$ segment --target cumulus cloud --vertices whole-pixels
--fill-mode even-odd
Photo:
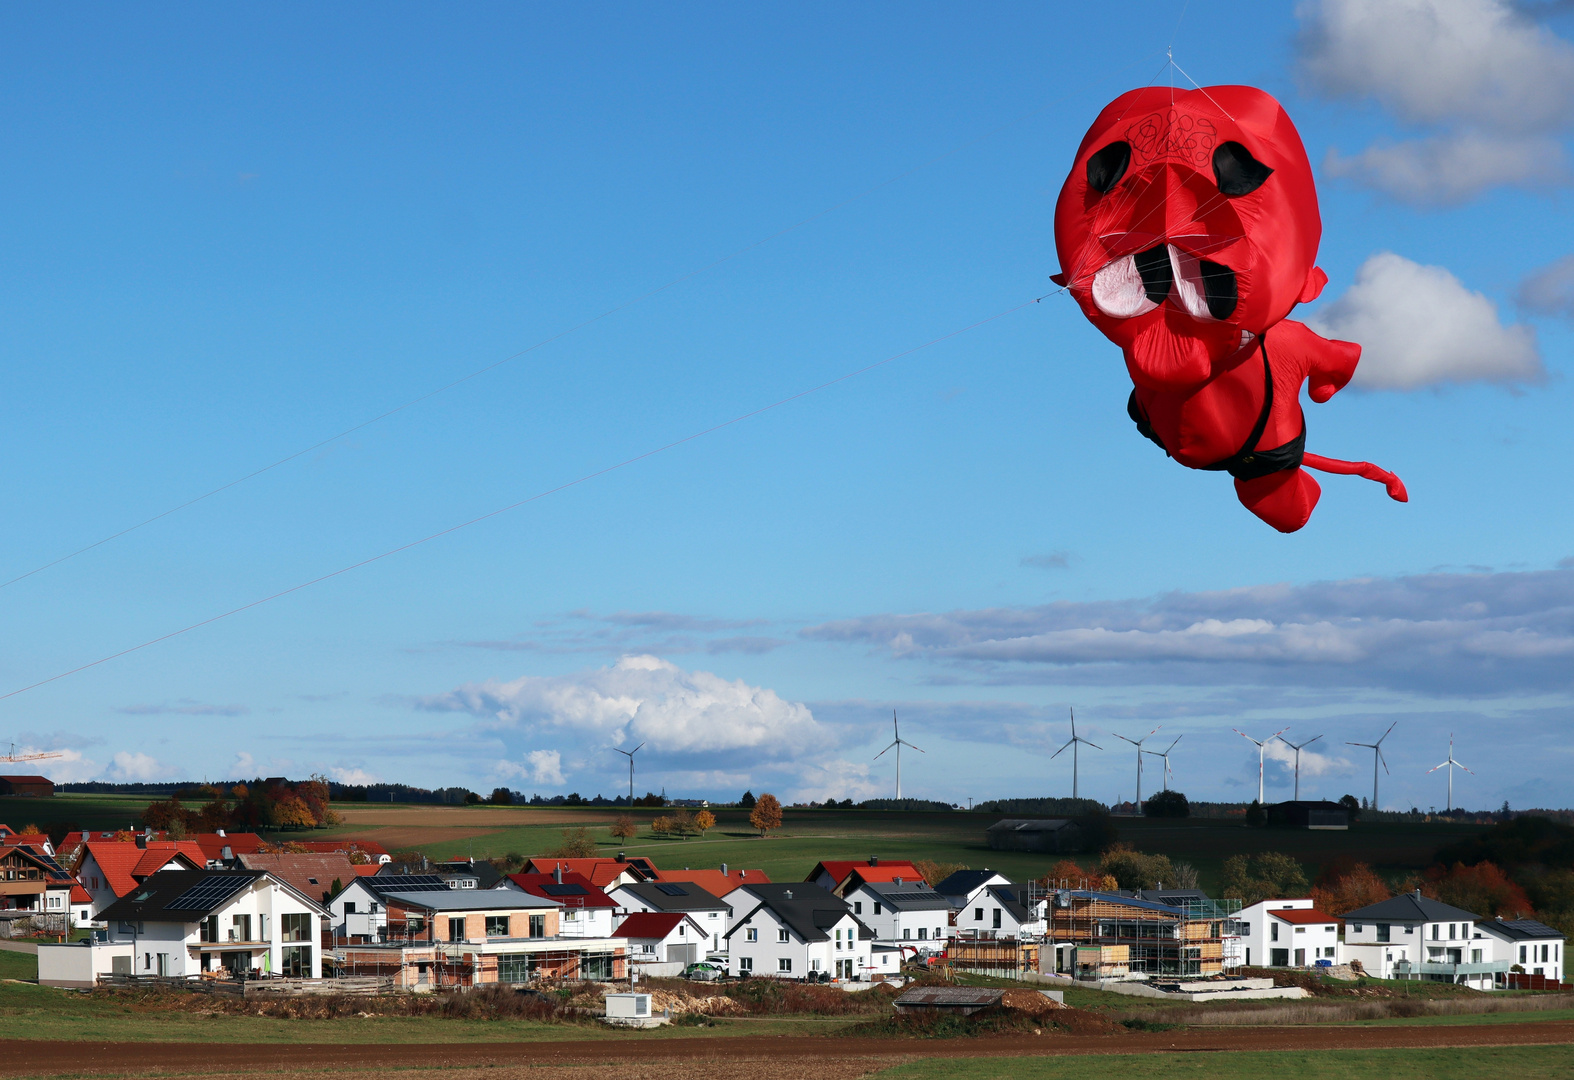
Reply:
[[[1567,690],[1574,682],[1574,571],[1561,569],[1525,573],[1439,574],[1244,588],[1217,592],[1171,593],[1149,599],[865,617],[819,625],[803,632],[812,640],[866,643],[887,649],[895,656],[937,662],[992,682],[1060,682],[1296,685],[1325,691],[1332,687],[1381,687],[1427,693]]]
[[[1439,384],[1484,381],[1510,384],[1538,382],[1546,378],[1534,330],[1527,326],[1502,324],[1496,305],[1483,294],[1469,290],[1445,268],[1421,265],[1387,251],[1372,255],[1358,271],[1355,283],[1342,296],[1307,316],[1308,324],[1325,336],[1360,342],[1364,349],[1353,385],[1374,390],[1410,390]]]
[[[362,786],[380,783],[381,777],[359,768],[333,767],[328,770],[333,779],[342,784],[349,785]]]
[[[774,691],[700,671],[690,672],[655,656],[625,656],[609,667],[557,677],[528,676],[509,682],[487,681],[421,700],[422,708],[441,711],[463,711],[492,718],[498,727],[535,730],[567,730],[598,737],[613,745],[646,742],[658,753],[747,751],[774,756],[793,753],[825,736],[806,705],[784,701]]]
[[[555,750],[535,750],[527,753],[522,762],[500,761],[497,772],[506,777],[530,781],[543,786],[552,787],[564,784],[566,779],[562,769],[561,753]]]
[[[253,755],[245,751],[236,752],[234,761],[231,766],[231,773],[238,778],[254,777],[258,775]]]
[[[1286,736],[1303,745],[1300,755],[1300,772],[1302,781],[1327,775],[1343,775],[1351,772],[1351,761],[1347,758],[1336,753],[1323,752],[1326,748],[1321,741],[1305,747],[1303,737],[1292,732]],[[1265,760],[1283,765],[1286,777],[1293,777],[1296,758],[1295,749],[1277,739],[1266,744],[1264,751]]]
[[[1516,298],[1521,307],[1536,314],[1574,318],[1574,254],[1564,257],[1533,273],[1522,282]]]
[[[1567,184],[1572,175],[1567,151],[1558,141],[1543,137],[1505,137],[1469,131],[1405,141],[1382,140],[1356,154],[1344,157],[1337,149],[1330,150],[1323,164],[1329,175],[1361,183],[1398,200],[1425,205],[1448,206],[1466,202],[1492,187],[1509,186],[1543,189]]]
[[[170,767],[145,753],[121,751],[115,754],[106,774],[111,780],[118,782],[147,782],[168,778],[171,774]]]
[[[1380,144],[1348,159],[1330,155],[1329,169],[1411,202],[1458,202],[1498,184],[1539,185],[1569,182],[1567,154],[1552,138],[1567,129],[1574,114],[1574,47],[1504,0],[1312,0],[1296,9],[1302,24],[1298,45],[1300,71],[1308,87],[1332,97],[1376,100],[1404,124],[1436,128],[1433,134],[1414,141]]]

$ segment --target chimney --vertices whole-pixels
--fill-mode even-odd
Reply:
[[[793,899],[793,894],[792,890],[786,890],[783,895],[785,900],[789,900],[789,901]]]
[[[1417,900],[1421,899],[1422,895],[1421,891],[1419,887],[1417,887],[1414,892],[1414,896]]]
[[[216,835],[220,837],[226,837],[226,831],[222,828],[216,829]]]
[[[619,863],[624,863],[626,860],[625,853],[621,851],[617,853],[616,860]]]
[[[563,873],[561,863],[555,865],[554,872],[554,882],[558,884],[563,884]]]
[[[879,861],[878,857],[870,857],[868,861],[868,865],[874,867],[879,865]]]
[[[151,834],[151,828],[142,833],[137,835],[136,840],[136,847],[144,849],[147,847]]]
[[[235,858],[233,850],[229,845],[224,845],[221,850],[221,859],[226,862],[232,862]]]
[[[728,874],[728,867],[727,863],[723,862],[720,867],[723,877],[726,877]]]

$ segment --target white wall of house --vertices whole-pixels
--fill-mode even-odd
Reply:
[[[1316,904],[1309,898],[1267,900],[1242,909],[1239,916],[1242,932],[1239,941],[1240,963],[1260,967],[1287,966],[1314,967],[1319,959],[1337,964],[1343,961],[1337,921],[1332,919],[1325,924],[1293,924],[1272,915],[1277,910],[1311,910]]]
[[[678,963],[687,964],[703,960],[709,948],[710,936],[703,927],[691,917],[686,917],[662,938],[628,938],[627,954],[630,962],[637,964],[664,963]]]
[[[943,948],[949,921],[949,908],[940,908],[920,910],[893,908],[888,900],[866,886],[861,886],[847,895],[846,900],[852,907],[853,914],[874,932],[876,941],[888,943],[922,943],[936,942],[934,948]]]
[[[765,906],[742,919],[730,933],[727,961],[728,975],[801,979],[825,971],[837,978],[869,978],[872,972],[869,940],[859,940],[857,922],[851,914],[844,915],[834,926],[826,929],[829,941],[807,941]]]
[[[77,878],[90,895],[91,899],[89,920],[96,920],[99,914],[118,899],[90,850],[83,855]],[[158,869],[201,869],[172,852],[171,858]],[[80,912],[73,912],[74,918],[80,918]],[[77,908],[83,907],[78,903]]]
[[[718,901],[719,907],[686,912],[703,927],[710,940],[709,950],[715,953],[726,948],[725,934],[728,928],[728,908],[724,902]],[[667,909],[654,908],[642,898],[623,887],[607,890],[607,894],[618,906],[618,916],[642,912],[660,912]]]
[[[575,908],[566,904],[560,914],[560,935],[566,937],[610,937],[614,929],[613,907],[597,907]]]
[[[225,956],[237,956],[248,971],[263,974],[283,974],[300,960],[304,977],[319,978],[322,970],[321,911],[265,876],[211,913],[217,924],[207,920],[145,919],[139,922],[109,921],[107,928],[110,943],[132,946],[132,974],[188,977],[225,968]],[[286,920],[296,927],[300,937],[287,941]],[[204,940],[216,925],[218,941]]]
[[[1431,963],[1454,965],[1475,965],[1504,959],[1499,949],[1503,943],[1479,930],[1472,921],[1416,922],[1346,921],[1342,955],[1346,961],[1358,959],[1369,974],[1381,978],[1393,978],[1393,964],[1404,959],[1415,965]],[[1461,975],[1456,981],[1476,989],[1489,990],[1494,986],[1494,974],[1477,972]]]
[[[1002,936],[1042,936],[1046,931],[1047,923],[1044,917],[1044,902],[1040,900],[1033,918],[1021,922],[990,890],[991,885],[984,885],[973,891],[956,911],[955,925],[949,928],[949,935],[972,932]]]
[[[1491,931],[1491,922],[1484,922],[1477,927],[1484,932],[1484,937],[1493,942],[1495,958],[1522,967],[1525,974],[1542,975],[1549,979],[1562,980],[1564,939],[1560,938],[1541,938],[1526,940],[1503,939]]]

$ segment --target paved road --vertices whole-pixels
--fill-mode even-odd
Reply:
[[[0,950],[26,953],[36,955],[38,950],[37,943],[4,940],[0,940]]]

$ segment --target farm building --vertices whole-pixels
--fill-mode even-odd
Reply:
[[[36,775],[0,775],[0,796],[37,797],[52,797],[54,793],[54,783],[45,777]]]
[[[1069,853],[1081,850],[1083,837],[1081,827],[1070,819],[1017,819],[1007,818],[997,822],[986,830],[986,838],[990,849],[1047,853]]]

